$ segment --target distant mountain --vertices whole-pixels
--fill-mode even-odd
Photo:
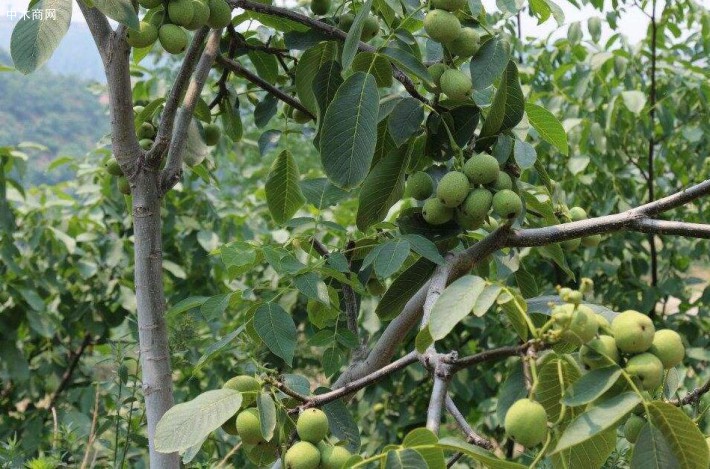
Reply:
[[[32,142],[47,146],[47,151],[31,151],[32,164],[28,165],[28,173],[24,183],[28,185],[67,179],[71,174],[55,171],[47,173],[46,168],[50,161],[61,155],[82,156],[95,147],[98,141],[109,132],[108,99],[103,85],[96,82],[55,74],[45,67],[25,77],[18,72],[0,72],[0,146],[16,145],[22,142]],[[11,61],[8,53],[0,48],[0,63],[7,63]]]
[[[68,31],[50,60],[43,68],[64,76],[72,76],[87,80],[98,81],[105,84],[105,78],[102,63],[87,25],[80,22],[72,22]],[[10,50],[10,42],[12,31],[16,22],[5,17],[0,17],[0,49]]]

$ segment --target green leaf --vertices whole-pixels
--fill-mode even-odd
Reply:
[[[643,92],[635,90],[629,91],[622,91],[621,96],[624,104],[628,110],[637,115],[641,113],[646,103],[646,96]]]
[[[359,71],[372,74],[376,81],[378,87],[388,87],[392,86],[393,79],[391,63],[386,57],[378,53],[366,52],[360,52],[355,57],[352,64],[352,71]]]
[[[343,70],[348,70],[350,67],[357,52],[363,28],[365,21],[369,15],[372,6],[373,0],[367,0],[363,6],[358,12],[347,34],[343,47],[341,57],[341,63]]]
[[[232,294],[228,293],[229,294],[222,294],[211,297],[202,304],[200,310],[200,314],[206,319],[211,320],[218,319],[224,312],[229,304]]]
[[[564,155],[568,155],[569,150],[568,145],[567,136],[565,131],[561,124],[553,114],[543,107],[530,103],[526,103],[525,108],[530,124],[537,130],[543,140],[553,145]]]
[[[139,30],[139,20],[137,15],[130,0],[93,0],[94,6],[108,17],[135,30]]]
[[[356,221],[358,229],[364,232],[372,225],[384,220],[390,208],[401,199],[404,192],[404,179],[406,171],[408,158],[407,151],[393,151],[386,157],[380,160],[374,167],[365,180],[360,191]]]
[[[514,276],[517,284],[523,297],[527,299],[538,295],[538,289],[536,281],[534,276],[521,267],[521,268],[514,273]]]
[[[444,259],[439,252],[435,244],[427,238],[417,234],[407,234],[400,236],[409,242],[412,250],[421,256],[426,258],[435,263],[440,265],[444,264]]]
[[[611,428],[596,435],[585,442],[556,454],[552,455],[553,468],[558,469],[581,468],[601,468],[616,446],[617,438],[615,428]]]
[[[424,110],[420,101],[414,98],[406,98],[397,102],[388,118],[388,127],[389,133],[395,143],[398,147],[405,143],[408,139],[418,131],[424,118]]]
[[[650,423],[646,423],[641,429],[634,447],[633,456],[630,463],[630,469],[680,469],[681,467],[671,448],[660,430]]]
[[[510,321],[515,331],[522,340],[527,340],[529,332],[528,328],[529,328],[526,318],[527,306],[524,299],[519,294],[506,288],[503,294],[499,295],[497,299],[497,303],[503,310]]]
[[[499,87],[497,91],[492,105],[482,127],[476,149],[483,149],[495,142],[495,137],[502,132],[512,128],[519,123],[523,116],[525,107],[524,98],[520,84],[517,67],[511,59],[502,75]]]
[[[256,311],[253,319],[256,332],[265,344],[273,353],[281,358],[291,367],[295,350],[297,335],[297,330],[292,318],[282,307],[274,303],[265,303],[259,307]]]
[[[634,392],[625,392],[597,404],[576,418],[567,426],[554,449],[553,453],[557,453],[566,449],[585,442],[594,436],[608,429],[612,428],[641,402],[641,398]],[[707,444],[705,448],[707,453]]]
[[[410,72],[420,79],[429,83],[432,83],[432,78],[426,67],[417,57],[406,51],[398,48],[390,47],[385,47],[379,51],[388,57],[406,71]]]
[[[242,325],[234,331],[215,342],[212,343],[205,348],[203,353],[192,371],[192,375],[196,376],[199,371],[205,365],[218,355],[218,352],[231,343],[246,327]]]
[[[330,304],[328,289],[326,285],[315,272],[306,272],[306,273],[298,275],[293,279],[295,287],[308,298],[317,301],[326,305]]]
[[[360,446],[360,431],[357,424],[342,399],[339,399],[324,405],[322,409],[328,417],[329,425],[331,433],[338,439],[347,442],[346,447],[350,452],[355,453],[359,452]],[[315,394],[321,394],[330,390],[326,388],[318,388]]]
[[[505,69],[510,57],[510,43],[497,37],[493,37],[483,43],[470,62],[470,71],[474,90],[482,90],[492,85]]]
[[[307,202],[319,209],[325,208],[336,204],[348,196],[348,193],[335,186],[326,178],[317,178],[313,179],[307,179],[300,182],[301,189]]]
[[[374,76],[357,71],[341,85],[325,114],[320,142],[321,160],[327,176],[338,186],[344,189],[354,188],[366,178],[375,151],[377,132],[377,117],[379,106],[379,97]]]
[[[403,440],[402,445],[406,448],[413,448],[421,455],[426,462],[428,469],[446,469],[446,462],[444,458],[443,450],[439,448],[416,448],[419,446],[426,446],[435,445],[439,442],[437,436],[432,432],[425,428],[416,428],[408,433]]]
[[[342,70],[340,64],[335,61],[329,61],[321,66],[312,82],[313,92],[317,103],[319,123],[319,130],[322,126],[322,121],[326,111],[333,99],[338,89],[343,82],[341,75]]]
[[[200,296],[194,296],[183,299],[174,305],[165,313],[166,317],[170,317],[174,315],[200,306],[207,301],[210,297]]]
[[[378,253],[374,261],[374,270],[378,277],[382,278],[386,278],[397,272],[401,267],[409,255],[410,245],[408,241],[400,238],[386,243],[378,247]]]
[[[224,133],[234,142],[237,142],[241,140],[243,133],[243,127],[240,115],[238,109],[238,99],[229,97],[220,102],[219,106]]]
[[[336,60],[338,49],[336,42],[330,41],[326,42],[322,42],[305,51],[301,57],[296,68],[296,93],[302,105],[314,115],[318,113],[318,105],[313,90],[313,82],[318,72],[327,62]]]
[[[219,389],[205,392],[190,401],[176,405],[167,411],[157,424],[154,443],[157,451],[163,453],[179,452],[198,444],[213,431],[218,428],[238,411],[241,405],[242,397],[241,393],[230,389]]]
[[[475,316],[480,317],[486,314],[492,305],[495,304],[499,295],[502,290],[502,287],[498,285],[487,285],[477,299],[472,311]]]
[[[499,388],[498,399],[496,407],[496,415],[500,422],[504,422],[505,417],[510,407],[518,400],[527,397],[528,391],[526,386],[525,377],[521,361],[513,362],[512,368],[506,379]]]
[[[261,433],[266,441],[270,441],[274,435],[274,431],[276,427],[277,423],[276,409],[275,404],[270,394],[263,392],[258,395],[256,400],[260,421]]]
[[[593,370],[583,376],[567,389],[562,400],[563,404],[573,407],[583,405],[591,402],[598,398],[614,385],[623,372],[618,366],[610,366]]]
[[[539,247],[538,249],[541,255],[546,258],[553,260],[563,271],[567,274],[569,278],[573,279],[575,278],[574,274],[571,270],[568,265],[562,249],[559,244],[549,244],[551,245],[543,246]]]
[[[291,153],[287,150],[284,150],[273,163],[265,186],[267,202],[270,212],[274,219],[278,223],[283,223],[291,218],[296,212],[305,202],[305,197],[304,197],[299,184],[299,172],[297,164]]]
[[[439,340],[445,337],[462,320],[471,313],[478,297],[483,291],[485,286],[485,282],[482,278],[471,275],[465,275],[452,283],[444,290],[434,304],[429,321],[429,326],[433,340]]]
[[[534,147],[530,144],[519,140],[515,140],[514,149],[514,157],[516,162],[520,168],[524,170],[533,167],[537,159],[537,153]]]
[[[397,317],[411,297],[428,280],[436,265],[427,259],[423,258],[417,261],[398,276],[391,285],[380,301],[375,311],[379,318],[384,321]]]
[[[538,386],[536,390],[536,398],[541,405],[545,408],[549,421],[555,421],[559,418],[561,410],[561,406],[560,402],[564,394],[564,390],[568,388],[572,383],[578,380],[580,376],[580,372],[577,366],[572,361],[562,358],[553,357],[538,369]]]
[[[384,464],[385,469],[427,469],[429,467],[421,454],[413,449],[405,448],[406,449],[391,450],[387,452]]]
[[[452,437],[446,437],[439,440],[438,446],[445,450],[455,451],[460,452],[491,469],[526,469],[527,466],[521,464],[505,461],[500,459],[493,454],[481,448]]]
[[[694,469],[707,468],[710,464],[710,453],[704,437],[695,423],[679,408],[671,404],[659,401],[654,401],[649,404],[648,410],[650,419],[653,425],[658,428],[668,443],[681,469]]]
[[[46,62],[51,56],[68,30],[72,13],[72,0],[41,0],[36,3],[26,16],[22,17],[15,26],[12,33],[10,45],[11,53],[15,68],[23,74],[28,74],[34,71]],[[42,19],[33,19],[32,11],[46,12],[48,10],[54,10],[57,18],[48,18],[42,13]]]
[[[274,55],[261,51],[256,51],[252,50],[248,52],[248,56],[255,68],[258,76],[271,84],[275,84],[278,77],[278,72],[279,72],[277,59]],[[259,41],[247,41],[253,44],[260,44]]]

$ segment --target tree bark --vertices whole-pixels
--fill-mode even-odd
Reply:
[[[162,203],[159,196],[160,180],[159,169],[145,165],[136,175],[134,185],[132,188],[133,200],[135,266],[135,285],[139,334],[140,357],[142,372],[142,385],[145,401],[151,468],[179,468],[179,458],[177,453],[168,454],[158,453],[154,447],[154,438],[156,425],[165,412],[173,406],[172,381],[168,336],[164,313],[166,308],[162,278],[162,249],[160,209]]]

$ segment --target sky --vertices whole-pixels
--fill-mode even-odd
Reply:
[[[599,16],[603,18],[603,14],[595,10],[590,6],[585,6],[580,10],[565,0],[555,0],[564,12],[565,16],[565,25],[559,28],[552,18],[542,25],[537,25],[537,20],[523,14],[522,28],[523,36],[532,36],[543,37],[553,32],[553,38],[565,36],[568,25],[576,21],[582,21],[583,30],[587,35],[586,22],[591,16]],[[649,21],[648,17],[636,7],[630,7],[628,12],[624,14],[619,26],[619,30],[626,35],[630,43],[636,44],[645,36]],[[13,9],[20,12],[26,10],[28,0],[0,0],[0,18],[5,18],[9,10]],[[75,2],[74,7],[73,21],[84,22],[84,20]],[[485,7],[489,10],[494,10],[496,0],[482,0]],[[602,38],[608,38],[611,33],[603,20]],[[702,0],[701,3],[710,8],[710,0]],[[277,4],[291,0],[276,0]]]

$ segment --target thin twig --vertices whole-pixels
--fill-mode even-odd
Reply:
[[[339,40],[344,41],[348,34],[336,27],[315,19],[298,13],[290,9],[282,8],[246,0],[229,0],[228,3],[234,7],[269,15],[283,17],[307,26],[326,35]],[[416,90],[416,87],[409,77],[397,67],[393,63],[392,68],[394,78],[400,82],[411,96],[428,105],[429,101]],[[369,52],[376,52],[376,48],[360,41],[358,45],[358,50]]]
[[[492,449],[493,445],[490,441],[478,434],[474,431],[458,408],[449,394],[447,394],[445,404],[447,410],[452,416],[459,427],[466,436],[468,442],[480,447],[487,449]]]
[[[705,384],[695,389],[689,393],[681,399],[675,399],[668,401],[670,403],[674,405],[679,406],[690,404],[695,404],[702,396],[710,391],[710,378],[705,383]]]
[[[80,469],[85,469],[89,461],[89,456],[91,452],[96,436],[96,429],[98,417],[99,399],[100,395],[99,391],[100,389],[98,383],[96,386],[95,401],[91,426],[86,448]]]
[[[256,85],[260,88],[266,91],[278,99],[288,104],[294,108],[308,115],[312,119],[317,118],[297,100],[250,71],[237,62],[221,55],[217,57],[217,63],[228,69],[235,74],[241,76],[250,82]]]
[[[215,467],[217,468],[224,467],[227,465],[229,458],[237,452],[241,447],[243,442],[241,441],[240,441],[233,447]]]
[[[201,53],[203,43],[209,31],[209,27],[206,26],[196,31],[193,37],[191,44],[187,50],[180,69],[166,100],[164,108],[162,112],[157,135],[151,148],[146,155],[146,161],[150,164],[159,162],[165,150],[169,148],[170,142],[172,138],[176,114],[180,105],[180,101],[194,71]]]
[[[74,372],[82,356],[86,349],[91,343],[91,335],[87,333],[84,337],[81,344],[75,352],[70,352],[70,361],[68,366],[63,375],[59,385],[50,398],[49,408],[54,408],[60,395],[68,386],[72,378]]]
[[[179,181],[182,173],[182,163],[189,125],[193,118],[193,113],[211,68],[218,53],[221,34],[221,30],[212,30],[193,77],[186,93],[183,103],[175,120],[174,136],[169,147],[166,166],[161,175],[161,194],[164,194]]]

